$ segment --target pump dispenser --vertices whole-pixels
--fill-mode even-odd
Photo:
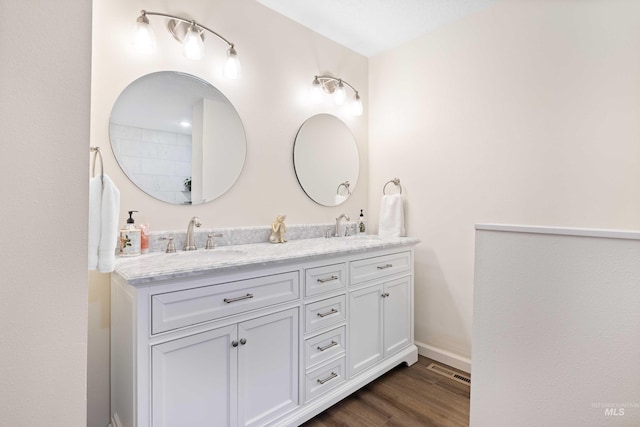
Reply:
[[[120,256],[138,256],[141,252],[141,230],[134,224],[133,213],[138,211],[133,210],[128,212],[130,217],[126,220],[126,224],[120,231]]]
[[[363,213],[363,209],[361,209],[357,225],[357,232],[360,234],[366,234],[366,221]]]

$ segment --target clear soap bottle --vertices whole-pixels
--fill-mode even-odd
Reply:
[[[129,216],[124,227],[120,229],[120,256],[138,256],[141,252],[141,231],[135,224],[132,216],[135,211],[128,211]]]

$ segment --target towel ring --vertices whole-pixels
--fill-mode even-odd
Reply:
[[[400,184],[400,180],[399,178],[395,178],[393,179],[388,181],[383,187],[383,195],[386,195],[386,189],[387,185],[391,184],[395,184],[399,189],[400,194],[402,194],[402,187]]]
[[[340,191],[341,187],[345,187],[345,188],[347,191],[347,196],[351,194],[350,189],[350,182],[348,181],[346,181],[342,183],[337,187],[337,191],[336,194],[339,195],[340,195]]]
[[[90,147],[90,152],[91,152],[95,153],[93,158],[92,171],[92,177],[95,177],[95,173],[96,161],[99,156],[100,162],[100,176],[102,181],[104,182],[104,170],[103,159],[100,148],[100,147],[95,146],[97,147]]]

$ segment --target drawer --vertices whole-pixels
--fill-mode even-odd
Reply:
[[[307,374],[305,381],[305,402],[308,402],[318,397],[341,384],[346,380],[345,375],[345,358],[343,357],[335,362],[324,367],[319,368]]]
[[[409,272],[411,268],[411,253],[408,251],[399,253],[363,259],[351,262],[350,267],[350,275],[351,285],[403,272]]]
[[[307,269],[305,273],[305,297],[309,297],[343,289],[346,283],[346,264],[344,263],[337,264]]]
[[[323,363],[332,358],[345,354],[346,344],[346,328],[342,326],[314,337],[310,338],[305,341],[305,370],[311,369],[318,365]]]
[[[155,295],[151,298],[152,335],[178,328],[212,320],[227,316],[284,302],[299,299],[299,278],[298,271],[254,278],[198,288]]]
[[[346,321],[346,299],[345,295],[340,295],[335,297],[330,298],[313,303],[305,305],[305,332],[309,332],[327,327],[333,324]]]

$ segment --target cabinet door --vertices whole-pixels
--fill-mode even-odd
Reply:
[[[349,345],[349,374],[353,375],[373,365],[383,358],[383,288],[381,284],[354,291],[349,293],[349,305],[348,309],[349,325],[348,341]]]
[[[152,347],[152,414],[154,427],[194,427],[235,425],[235,420],[237,384],[236,380],[237,364],[237,349],[232,346],[232,341],[236,340],[237,327],[233,325],[156,345]]]
[[[384,284],[384,358],[394,353],[409,345],[412,341],[411,330],[412,317],[411,308],[411,276],[407,276]]]
[[[299,402],[298,338],[299,334],[299,308],[294,308],[258,318],[238,324],[238,339],[240,343],[238,354],[238,425],[244,426],[262,425],[298,406]]]

